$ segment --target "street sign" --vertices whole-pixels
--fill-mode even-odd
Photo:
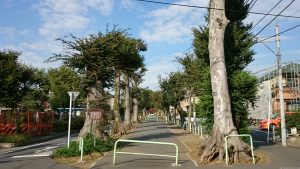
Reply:
[[[90,110],[89,112],[89,116],[91,120],[99,120],[103,119],[104,110],[102,109],[96,109],[94,110]]]
[[[68,93],[70,97],[71,99],[72,97],[72,101],[75,101],[78,96],[80,93],[81,92],[72,91],[70,92],[68,92]]]

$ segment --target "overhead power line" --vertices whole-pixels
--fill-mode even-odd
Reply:
[[[292,30],[300,26],[300,24],[298,25],[297,25],[288,29],[283,31],[279,33],[280,35],[287,32]],[[276,37],[276,33],[275,35],[270,36],[260,41],[262,41],[262,42],[274,37]]]
[[[175,6],[188,7],[192,8],[207,9],[224,10],[226,9],[216,8],[205,7],[203,6],[189,5],[174,3],[163,2],[150,0],[135,0],[137,1],[151,3],[167,5]],[[269,14],[261,12],[255,12],[249,11],[248,13],[259,15],[275,16],[279,17],[292,18],[300,19],[300,16],[285,15],[279,14],[273,14],[269,13]],[[229,10],[232,12],[243,12],[240,10]]]
[[[250,6],[249,11],[252,9],[258,0],[252,0],[249,4]]]
[[[257,33],[256,33],[254,37],[255,37],[259,34],[268,26],[283,12],[294,2],[296,1],[294,0],[292,0],[283,10],[282,9],[278,15],[277,15],[268,23]]]
[[[257,42],[261,43],[269,50],[274,54],[277,55],[273,50],[262,41],[257,38],[256,37]]]
[[[273,6],[267,13],[267,14],[271,14],[269,13],[272,12],[282,1],[283,0],[279,0],[278,3]],[[250,29],[250,31],[254,29],[262,20],[266,18],[267,15],[265,15]]]

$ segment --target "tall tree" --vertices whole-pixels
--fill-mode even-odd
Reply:
[[[224,50],[224,40],[225,30],[228,23],[228,19],[233,22],[241,22],[247,15],[248,5],[244,6],[243,0],[236,1],[226,0],[226,17],[224,10],[217,10],[220,9],[225,9],[225,0],[220,1],[216,0],[211,0],[210,4],[209,19],[209,36],[208,44],[210,72],[214,112],[214,121],[212,135],[206,142],[202,148],[202,153],[200,159],[201,162],[207,162],[219,155],[219,160],[223,160],[224,154],[224,137],[228,135],[239,134],[234,124],[231,108],[231,103],[227,78],[227,72],[234,71],[243,68],[252,59],[236,64],[229,63],[230,57]],[[232,147],[234,162],[237,162],[240,156],[248,158],[248,154],[251,148],[238,137],[233,137],[228,139],[229,147]],[[241,67],[229,67],[230,64]],[[238,14],[234,13],[231,11],[239,11]],[[226,68],[225,62],[225,58],[228,64]],[[207,62],[207,59],[203,60]],[[238,53],[237,51],[234,55]]]
[[[0,100],[0,104],[1,106],[5,106],[11,108],[17,108],[18,103],[20,99],[19,86],[20,82],[19,81],[19,64],[17,60],[19,56],[22,53],[10,50],[3,50],[5,51],[0,51],[0,96],[1,94]]]
[[[125,122],[126,128],[130,128],[131,126],[131,118],[130,111],[131,113],[130,90],[131,92],[129,85],[130,85],[129,80],[129,78],[133,76],[135,72],[136,71],[144,67],[144,62],[143,64],[144,58],[140,55],[139,51],[146,51],[147,49],[146,45],[143,41],[139,39],[127,38],[127,40],[125,44],[127,45],[126,48],[124,56],[126,60],[125,61],[125,66],[123,72],[124,72],[125,82]]]
[[[72,35],[62,38],[57,39],[66,47],[64,53],[56,54],[48,59],[48,61],[56,61],[60,60],[70,67],[77,71],[83,77],[82,82],[82,90],[81,92],[87,94],[87,101],[88,107],[95,108],[99,108],[104,109],[108,111],[106,104],[106,97],[104,97],[104,89],[111,86],[112,75],[111,77],[112,68],[109,66],[110,64],[108,57],[114,53],[110,50],[113,43],[113,39],[104,38],[105,35],[99,32],[97,35],[93,35],[93,34],[86,38],[79,38]],[[85,123],[79,134],[81,136],[85,135],[90,132],[92,121],[89,116],[87,111],[86,116]]]
[[[67,92],[70,91],[79,91],[80,89],[80,79],[81,79],[77,73],[69,67],[65,65],[62,66],[58,68],[50,69],[49,68],[47,75],[50,85],[50,91],[53,92],[53,96],[51,98],[51,104],[53,109],[60,108],[64,108],[69,106],[69,96]]]
[[[132,93],[133,109],[133,117],[132,122],[138,122],[139,103],[140,102],[138,97],[141,92],[141,90],[138,86],[142,81],[142,76],[145,74],[146,68],[143,66],[140,70],[135,72],[132,76]]]
[[[178,112],[180,117],[180,124],[183,125],[184,121],[184,112],[180,105],[180,101],[184,99],[185,93],[183,79],[183,74],[180,72],[174,72],[170,73],[168,78],[163,78],[165,79],[159,78],[159,84],[163,94],[163,98],[165,102],[165,106],[167,107],[171,106],[174,107],[175,111],[175,113],[172,117],[176,119],[177,114],[176,113],[177,112]]]

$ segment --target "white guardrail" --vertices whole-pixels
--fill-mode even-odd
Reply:
[[[177,144],[174,143],[164,142],[147,141],[135,140],[130,140],[120,139],[116,141],[114,146],[113,161],[113,165],[115,165],[116,161],[116,154],[126,154],[137,155],[154,156],[167,157],[171,157],[176,158],[175,165],[178,166],[178,148]],[[174,157],[174,155],[156,154],[141,153],[133,152],[127,152],[117,151],[117,144],[120,142],[138,143],[153,144],[168,145],[175,146],[176,150],[176,154]]]
[[[145,117],[145,122],[155,122],[153,121],[159,122],[159,118],[158,115],[150,114]],[[147,121],[147,119],[148,119],[148,120]],[[153,119],[153,120],[152,121],[152,119]]]
[[[229,157],[228,156],[228,148],[227,141],[228,137],[248,137],[250,138],[251,150],[252,159],[254,166],[255,164],[254,153],[253,149],[253,145],[252,136],[248,134],[241,134],[239,135],[229,135],[225,137],[225,148],[226,158],[225,156],[226,160],[226,165],[228,166]]]
[[[79,147],[79,151],[81,151],[81,162],[83,162],[83,151],[84,141],[82,137],[80,137]]]

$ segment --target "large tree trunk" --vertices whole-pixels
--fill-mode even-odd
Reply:
[[[125,130],[121,123],[120,114],[120,74],[121,76],[120,71],[116,70],[115,78],[114,93],[114,102],[113,106],[114,118],[114,128],[113,130],[115,134],[117,134],[121,135],[126,134]]]
[[[179,121],[181,128],[183,126],[185,119],[184,112],[179,102],[178,104],[177,102],[176,107],[177,111],[178,109],[179,117]]]
[[[134,122],[138,122],[138,100],[135,94],[133,97],[133,117],[132,121]],[[135,80],[132,80],[133,88],[136,89],[137,89],[137,84]]]
[[[209,51],[211,74],[211,81],[213,98],[214,108],[214,120],[213,131],[212,135],[205,143],[201,148],[200,153],[202,153],[200,158],[200,162],[205,163],[209,162],[218,156],[219,160],[223,160],[224,156],[224,140],[225,136],[238,134],[233,122],[232,118],[231,109],[231,105],[228,87],[227,76],[225,64],[224,47],[224,35],[225,31],[228,21],[225,15],[225,11],[220,9],[225,9],[225,0],[211,0],[210,4],[209,23]],[[234,156],[233,162],[238,162],[238,157],[242,155],[249,158],[248,154],[250,151],[249,145],[245,144],[240,138],[236,137],[230,137],[228,140],[228,147],[231,148]]]
[[[189,129],[191,132],[191,125],[192,127],[191,123],[192,125],[191,121],[192,109],[192,100],[191,102],[192,95],[192,91],[191,89],[188,98],[189,96],[188,100],[189,106],[188,115],[188,119]],[[195,122],[195,119],[194,120]]]
[[[90,88],[90,91],[87,97],[87,111],[85,112],[85,116],[86,116],[84,125],[82,129],[81,129],[78,137],[83,137],[87,135],[87,134],[92,132],[92,129],[96,130],[96,124],[94,124],[94,127],[92,121],[89,116],[88,114],[90,107],[89,107],[91,104],[92,103],[96,104],[94,103],[100,100],[98,99],[103,97],[102,90],[102,85],[100,81],[99,80],[95,86]],[[95,133],[94,131],[93,133]]]
[[[126,129],[130,129],[131,127],[131,116],[130,111],[131,113],[130,98],[130,91],[129,80],[129,76],[126,72],[124,75],[125,87],[125,116],[124,118]]]

